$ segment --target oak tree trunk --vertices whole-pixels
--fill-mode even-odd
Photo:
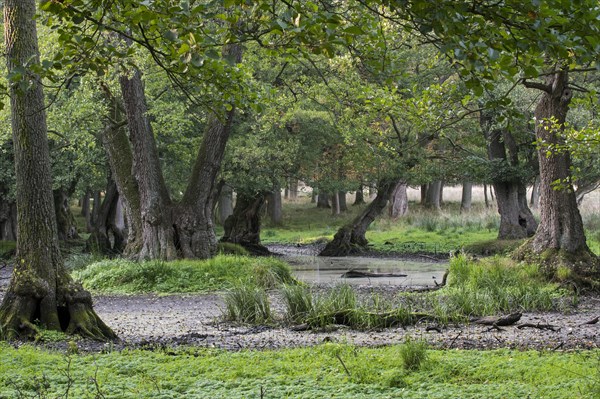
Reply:
[[[427,189],[425,199],[425,208],[430,209],[437,210],[441,209],[440,201],[442,189],[442,181],[434,181],[429,183]]]
[[[331,207],[329,203],[329,195],[323,191],[321,190],[320,190],[317,197],[317,208],[329,209]]]
[[[538,151],[540,171],[540,224],[533,238],[518,251],[521,255],[529,251],[542,258],[542,262],[549,275],[556,275],[556,271],[559,266],[567,267],[572,273],[574,280],[584,279],[588,283],[598,286],[598,277],[600,277],[600,262],[587,246],[582,220],[577,205],[575,192],[571,183],[571,161],[569,152],[549,152],[549,146],[559,146],[564,144],[562,133],[572,95],[572,91],[568,84],[568,73],[564,70],[546,76],[545,88],[535,110],[537,140],[542,144]]]
[[[347,193],[344,191],[340,191],[338,192],[338,196],[339,206],[340,212],[347,212],[348,210],[346,196]]]
[[[283,214],[282,207],[281,190],[279,186],[275,185],[272,191],[268,193],[267,198],[267,213],[273,225],[280,225],[282,222]]]
[[[468,182],[464,181],[462,185],[461,206],[460,208],[461,212],[467,212],[471,210],[472,204],[472,182]]]
[[[58,235],[59,240],[66,240],[77,239],[79,237],[74,216],[71,211],[69,201],[69,195],[62,189],[53,190],[53,197],[57,223]]]
[[[480,116],[480,123],[487,142],[488,156],[493,165],[495,172],[492,185],[496,194],[496,198],[500,220],[498,239],[519,239],[532,236],[537,228],[537,222],[527,204],[526,187],[518,172],[519,164],[518,150],[517,145],[511,133],[507,130],[494,127],[494,120],[490,111],[483,111]]]
[[[370,225],[383,211],[388,202],[393,191],[397,184],[397,181],[383,181],[378,184],[377,197],[350,223],[340,228],[333,238],[321,252],[318,256],[344,256],[364,250],[368,243],[365,235],[367,230]]]
[[[260,238],[261,218],[261,211],[264,206],[266,198],[266,193],[261,192],[250,195],[239,193],[237,197],[235,207],[232,215],[228,217],[224,224],[224,235],[220,241],[234,243],[244,247],[251,253],[255,255],[266,255],[270,254],[269,250],[261,244]]]
[[[48,329],[75,333],[95,339],[108,339],[116,336],[100,319],[94,311],[90,294],[72,280],[63,263],[59,250],[57,229],[51,184],[50,164],[45,110],[42,86],[38,76],[27,70],[27,65],[40,63],[35,22],[36,4],[35,0],[4,0],[5,42],[8,74],[18,68],[25,71],[26,85],[10,85],[11,117],[15,157],[18,232],[16,262],[10,284],[0,308],[0,333],[4,338],[29,337],[35,334],[41,325]]]
[[[116,183],[111,179],[108,184],[105,193],[96,222],[90,235],[86,242],[86,247],[87,251],[104,255],[114,256],[122,253],[124,249],[126,239],[125,232],[119,217],[119,195]]]
[[[395,219],[399,217],[404,216],[408,211],[408,205],[407,186],[406,182],[399,182],[394,189],[390,198],[390,204],[388,210],[388,214],[390,218]]]
[[[361,184],[358,188],[355,195],[355,200],[353,204],[353,206],[356,205],[361,205],[365,204],[364,196],[363,185]]]

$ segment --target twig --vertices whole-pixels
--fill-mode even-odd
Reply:
[[[462,331],[461,331],[453,338],[448,347],[449,349],[452,348],[452,347],[457,339],[462,335]]]
[[[336,358],[339,360],[343,367],[345,371],[349,378],[350,376],[351,378],[351,374],[343,361],[340,355],[338,354],[336,354]]]

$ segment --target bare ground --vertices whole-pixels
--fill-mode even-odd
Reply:
[[[94,297],[96,311],[105,322],[115,330],[119,337],[119,341],[107,344],[82,340],[77,343],[81,351],[97,351],[130,347],[152,348],[185,345],[220,348],[230,350],[253,349],[274,349],[315,345],[326,341],[340,342],[364,346],[376,346],[402,343],[408,336],[427,340],[433,347],[444,348],[487,349],[505,347],[509,348],[559,350],[580,348],[589,349],[600,347],[600,324],[583,324],[600,315],[600,298],[595,296],[582,297],[578,306],[566,312],[524,313],[519,323],[548,324],[555,326],[555,331],[532,328],[503,327],[499,330],[476,324],[452,325],[438,330],[426,331],[436,325],[423,321],[415,326],[390,328],[376,331],[357,331],[338,325],[328,331],[306,331],[298,332],[278,325],[266,326],[246,326],[223,322],[220,314],[224,306],[220,294],[171,295],[167,296],[147,295],[118,296],[98,295]],[[391,286],[379,287],[359,286],[358,291],[364,293],[379,293],[384,296],[393,296],[398,288]],[[0,301],[4,295],[10,274],[9,268],[0,269]],[[271,295],[274,311],[281,313],[283,305],[275,292]],[[66,343],[50,343],[44,345],[64,350]]]

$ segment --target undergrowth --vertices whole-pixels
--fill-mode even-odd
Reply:
[[[91,264],[84,268],[73,272],[74,278],[82,281],[85,288],[98,292],[130,294],[139,293],[194,293],[228,289],[241,285],[249,285],[267,288],[273,288],[282,283],[291,283],[295,282],[288,265],[281,261],[273,258],[256,258],[228,255],[219,255],[214,258],[207,260],[181,260],[169,262],[155,261],[135,262],[123,259],[105,260]]]

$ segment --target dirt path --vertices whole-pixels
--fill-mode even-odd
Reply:
[[[342,327],[326,332],[298,332],[276,326],[241,326],[221,322],[221,310],[224,305],[219,294],[201,295],[175,295],[165,296],[147,295],[125,296],[95,296],[95,309],[104,321],[115,330],[122,341],[114,344],[114,348],[131,347],[192,345],[233,350],[246,349],[268,349],[314,345],[327,341],[373,346],[400,343],[408,336],[425,339],[433,346],[443,348],[487,349],[499,347],[545,349],[600,348],[600,323],[589,325],[580,325],[600,315],[600,297],[584,297],[576,310],[566,314],[553,312],[543,313],[525,313],[519,323],[548,324],[556,326],[558,331],[542,330],[531,328],[519,329],[513,326],[503,327],[502,331],[492,330],[488,327],[474,324],[453,326],[436,331],[425,331],[433,325],[424,322],[408,328],[399,327],[375,331],[357,331]],[[384,295],[393,295],[395,287],[375,287],[361,286],[356,289],[364,293],[378,292]],[[98,351],[106,348],[106,344],[80,341],[78,345],[83,350]],[[0,300],[4,295],[8,281],[9,269],[0,270]],[[271,298],[275,312],[282,312],[281,300],[274,293]],[[62,344],[50,344],[60,348]]]

